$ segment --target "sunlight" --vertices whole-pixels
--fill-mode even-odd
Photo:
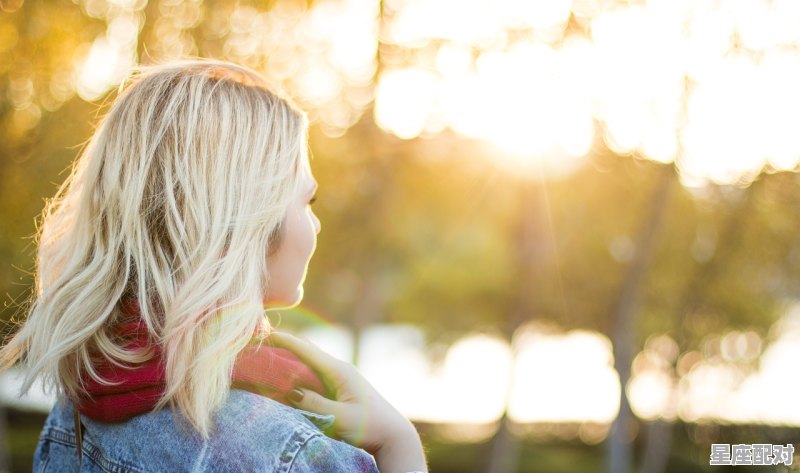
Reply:
[[[505,400],[505,390],[510,381],[511,351],[506,343],[494,337],[479,334],[466,336],[449,347],[441,364],[434,364],[426,355],[423,335],[417,327],[397,325],[375,325],[362,332],[359,369],[364,375],[388,400],[405,414],[417,420],[431,422],[483,424],[495,421],[502,413]],[[303,333],[330,353],[346,354],[352,351],[346,344],[353,342],[337,330],[335,336],[325,334],[331,328],[321,327],[313,332]]]
[[[760,128],[762,149],[771,166],[777,170],[793,170],[797,165],[797,158],[800,154],[800,136],[797,132],[800,128],[800,91],[797,86],[800,81],[800,56],[789,54],[785,52],[766,53],[761,62],[760,70],[763,86],[763,93],[762,97],[765,110],[763,116],[772,116],[774,120],[762,121]]]
[[[734,413],[730,401],[730,395],[744,380],[744,374],[732,364],[712,361],[704,361],[697,364],[684,379],[680,386],[679,413],[684,420],[694,422],[704,418],[723,418],[726,412]]]
[[[375,63],[377,26],[375,22],[377,18],[374,2],[362,0],[350,0],[343,5],[341,2],[319,2],[311,9],[309,19],[304,28],[304,34],[322,43],[327,43],[327,56],[333,66],[342,71],[346,71],[351,80],[362,82],[371,80],[375,69]]]
[[[302,336],[318,346],[333,357],[346,362],[351,362],[353,353],[353,340],[352,333],[343,326],[333,325],[320,325],[301,332]]]
[[[619,379],[612,366],[611,344],[607,338],[594,332],[576,330],[565,334],[549,334],[532,331],[521,335],[514,373],[514,388],[511,395],[509,411],[516,422],[611,422],[617,414],[619,393]]]
[[[512,351],[501,339],[479,335],[467,336],[451,346],[442,365],[436,368],[423,353],[425,344],[421,333],[414,327],[383,326],[374,328],[365,334],[363,352],[366,361],[360,367],[368,378],[407,415],[418,421],[475,424],[497,421],[503,410],[503,387],[510,383],[509,414],[514,421],[522,423],[565,422],[609,424],[617,414],[620,387],[608,338],[596,332],[577,330],[564,333],[534,327],[523,329],[515,339],[516,354],[511,373]],[[710,341],[720,355],[696,355],[685,374],[678,378],[671,370],[680,350],[675,341],[664,335],[651,337],[634,360],[632,378],[627,388],[632,410],[642,419],[674,419],[678,416],[685,421],[717,420],[794,425],[800,425],[800,418],[791,407],[800,393],[800,383],[789,375],[792,361],[800,357],[800,316],[798,311],[787,314],[773,329],[777,338],[767,346],[756,371],[746,374],[740,363],[753,363],[761,349],[761,338],[753,332],[729,332]],[[415,379],[413,386],[407,384],[406,379]],[[685,360],[678,361],[680,371]]]
[[[650,420],[660,418],[673,418],[671,407],[671,395],[673,391],[673,381],[669,375],[663,372],[653,371],[648,371],[633,378],[630,382],[627,392],[629,396],[633,412],[640,418]]]
[[[427,407],[424,418],[448,422],[492,422],[502,415],[505,398],[504,388],[509,385],[511,354],[511,350],[505,342],[496,338],[483,335],[477,335],[464,338],[450,347],[441,369],[433,378],[428,397],[433,393],[433,401]]]
[[[437,73],[418,67],[385,71],[381,76],[376,94],[375,116],[377,125],[401,138],[410,139],[435,128],[430,124],[441,122],[464,136],[492,143],[498,150],[498,162],[514,171],[534,174],[559,175],[573,171],[583,162],[593,143],[594,129],[588,97],[572,90],[582,90],[579,59],[588,53],[586,43],[575,39],[566,44],[567,53],[559,54],[548,46],[520,44],[506,52],[483,53],[472,67],[472,58],[468,51],[453,45],[440,49],[436,59]],[[571,83],[574,87],[564,88]]]
[[[225,38],[221,53],[257,69],[296,98],[327,135],[338,136],[355,123],[374,101],[373,116],[379,127],[403,139],[433,136],[447,129],[482,143],[499,166],[522,175],[563,176],[577,169],[585,162],[599,137],[616,154],[633,154],[663,163],[676,163],[685,184],[748,182],[766,166],[772,170],[794,170],[800,160],[800,92],[795,85],[800,79],[800,29],[800,6],[794,1],[703,2],[656,0],[628,3],[575,0],[528,1],[516,0],[388,0],[380,20],[377,4],[369,0],[325,0],[309,4],[283,2],[264,12],[249,6],[231,6],[227,16],[210,22],[208,35]],[[75,89],[85,100],[96,100],[123,78],[134,63],[142,0],[112,0],[113,9],[101,2],[86,3],[87,12],[107,20],[108,30],[85,47],[75,63]],[[188,30],[202,15],[196,4],[180,3],[163,7],[151,51],[165,58],[197,53],[197,45]]]
[[[375,103],[375,121],[379,126],[401,138],[410,139],[419,135],[425,128],[434,98],[436,79],[433,74],[420,68],[407,68],[387,71],[383,73],[377,87]]]
[[[677,344],[671,337],[664,335],[650,337],[645,344],[644,348],[635,358],[632,365],[632,375],[627,388],[627,392],[632,410],[638,417],[649,420],[658,419],[664,419],[673,420],[676,416],[676,402],[675,385],[676,381],[672,368],[680,350]]]
[[[303,2],[278,2],[267,10],[241,5],[231,6],[228,25],[223,17],[215,22],[211,37],[225,37],[223,50],[228,58],[258,70],[275,86],[284,90],[297,101],[324,133],[330,136],[339,136],[359,119],[370,104],[373,96],[374,76],[377,66],[378,4],[370,0],[323,0],[307,4]]]
[[[394,0],[387,2],[386,8],[391,18],[386,30],[386,38],[391,42],[411,47],[422,45],[433,39],[445,39],[457,44],[480,46],[497,46],[504,42],[506,34],[502,24],[502,11],[490,2],[482,0]]]
[[[394,405],[404,412],[415,413],[419,406],[429,394],[420,388],[419,383],[408,384],[409,379],[426,381],[429,367],[423,353],[424,345],[423,334],[414,326],[390,325],[376,325],[363,330],[360,346],[358,368],[369,378],[371,383]]]
[[[800,425],[800,413],[796,408],[796,401],[800,393],[800,380],[793,375],[795,362],[800,356],[800,309],[794,307],[775,324],[771,331],[772,342],[767,344],[756,364],[754,363],[761,349],[761,339],[753,332],[730,332],[719,339],[719,346],[723,360],[710,359],[700,362],[691,370],[682,388],[686,397],[680,411],[685,420],[709,419],[713,420],[720,419],[741,423],[765,423],[775,425]]]
[[[747,182],[766,165],[777,170],[793,170],[800,159],[800,135],[793,132],[800,124],[800,94],[794,86],[800,78],[799,34],[792,20],[800,20],[800,8],[796,3],[759,1],[728,3],[655,0],[633,5],[599,6],[582,1],[523,2],[508,0],[496,4],[475,0],[469,2],[394,0],[387,15],[387,41],[410,49],[405,67],[427,70],[421,89],[387,85],[376,92],[379,126],[408,140],[428,131],[439,131],[429,123],[440,123],[467,137],[487,141],[495,147],[497,164],[518,171],[532,170],[556,175],[576,169],[592,148],[595,122],[602,127],[605,144],[618,154],[634,153],[662,163],[676,162],[685,182]],[[587,37],[565,33],[564,26],[571,12],[590,23]],[[425,69],[434,53],[436,74]],[[512,40],[513,32],[527,29],[530,33]],[[449,15],[457,7],[460,15]]]
[[[569,18],[571,12],[572,0],[503,0],[500,4],[499,8],[503,10],[506,24],[513,28],[523,28],[530,27],[536,29],[559,28],[563,28]]]
[[[577,168],[590,148],[594,135],[594,130],[588,104],[583,101],[581,96],[572,93],[564,86],[573,80],[565,71],[563,57],[556,51],[544,45],[520,45],[504,54],[484,54],[477,63],[482,91],[492,97],[486,109],[475,109],[471,112],[485,117],[480,137],[493,143],[505,153],[499,159],[512,164],[512,169],[525,171],[529,168],[547,175],[564,174]]]
[[[76,90],[80,97],[88,101],[96,100],[103,96],[107,91],[127,75],[127,66],[133,66],[132,62],[126,62],[121,56],[121,51],[110,44],[105,37],[100,37],[94,41],[85,59],[78,67]]]
[[[757,172],[766,163],[759,132],[763,125],[762,87],[756,67],[752,60],[741,54],[719,61],[713,80],[700,81],[689,98],[689,119],[682,136],[685,152],[682,162],[682,170],[690,175],[706,177],[715,182],[732,182],[745,173]]]
[[[681,30],[674,17],[643,7],[631,7],[597,16],[592,23],[592,39],[595,54],[596,80],[596,118],[606,126],[606,141],[611,149],[622,154],[637,151],[650,158],[662,162],[672,162],[678,149],[675,134],[678,126],[681,98],[683,91],[682,60],[685,46],[680,37]]]
[[[85,100],[90,101],[99,99],[111,88],[117,85],[127,77],[136,63],[136,44],[138,36],[139,21],[135,15],[125,13],[109,20],[106,33],[95,39],[84,56],[75,62],[76,85],[75,89],[79,96]]]
[[[776,425],[800,425],[800,415],[796,408],[797,400],[800,395],[800,380],[791,374],[795,368],[795,362],[800,355],[800,333],[782,337],[767,349],[762,357],[759,370],[745,379],[737,388],[728,408],[722,413],[721,417],[741,422],[765,422]]]

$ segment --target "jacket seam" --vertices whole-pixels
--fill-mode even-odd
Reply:
[[[306,428],[294,432],[290,438],[287,446],[280,455],[281,460],[285,463],[281,464],[281,471],[285,471],[285,473],[291,473],[297,459],[301,451],[311,439],[322,436],[321,432],[310,429],[306,427]]]
[[[143,471],[131,466],[118,463],[112,461],[106,457],[99,448],[84,438],[83,445],[83,453],[90,458],[104,471],[111,473],[143,473]],[[73,434],[50,427],[47,432],[43,435],[43,438],[65,446],[77,448],[77,443],[76,438]]]

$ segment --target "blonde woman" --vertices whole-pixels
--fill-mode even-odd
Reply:
[[[307,157],[307,124],[303,113],[273,91],[251,70],[224,62],[194,61],[142,69],[129,80],[76,163],[70,175],[43,212],[38,239],[36,290],[26,321],[0,352],[0,370],[19,362],[27,373],[23,392],[40,376],[59,396],[45,424],[35,454],[35,471],[113,471],[117,472],[214,471],[316,472],[321,471],[425,471],[423,447],[413,426],[363,379],[352,365],[338,361],[306,341],[271,330],[263,308],[289,307],[301,301],[303,280],[321,227],[310,206],[316,188]]]

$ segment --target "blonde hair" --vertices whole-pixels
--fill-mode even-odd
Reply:
[[[300,174],[307,166],[307,118],[288,101],[272,92],[257,73],[231,63],[199,60],[142,68],[128,81],[72,169],[72,173],[45,207],[37,237],[36,287],[26,321],[0,353],[0,370],[20,361],[25,372],[23,394],[40,375],[48,388],[74,399],[84,394],[82,376],[87,375],[103,383],[92,364],[100,356],[114,363],[139,363],[152,356],[151,351],[126,350],[112,331],[121,316],[120,299],[135,296],[151,337],[161,346],[166,365],[166,390],[156,409],[170,403],[206,438],[212,429],[211,414],[226,399],[235,356],[259,329],[269,329],[263,306],[268,280],[267,258],[290,202],[300,190]]]

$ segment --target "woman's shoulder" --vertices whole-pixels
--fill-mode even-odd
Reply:
[[[268,398],[240,390],[232,390],[227,401],[214,416],[214,429],[210,438],[204,441],[169,409],[154,411],[120,423],[104,423],[81,417],[84,428],[83,443],[84,461],[97,465],[101,471],[139,472],[154,471],[276,471],[300,473],[320,471],[356,471],[377,472],[373,458],[365,451],[326,436],[323,432],[331,427],[336,418],[295,409]],[[67,401],[61,401],[54,407],[44,427],[34,462],[45,464],[54,460],[58,464],[77,461],[77,457],[72,405]]]

